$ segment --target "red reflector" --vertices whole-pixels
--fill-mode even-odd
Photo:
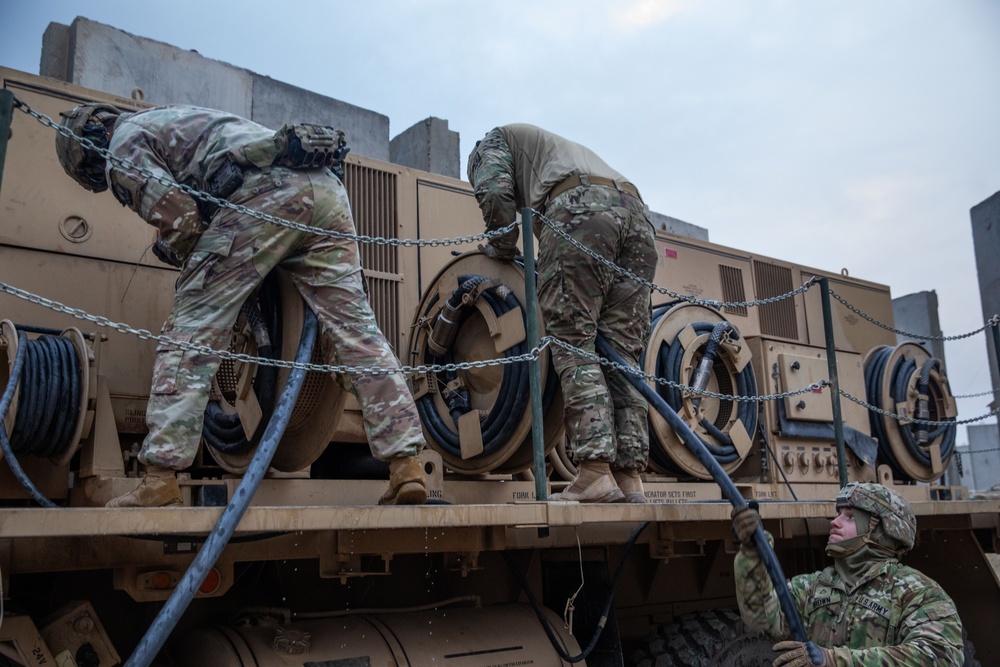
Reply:
[[[171,573],[160,571],[152,574],[150,581],[152,588],[161,590],[173,588]]]
[[[664,248],[665,257],[672,259],[676,259],[678,256],[677,250],[669,248]]]
[[[199,589],[200,592],[204,594],[210,594],[215,592],[221,586],[221,574],[217,569],[213,567],[208,572]]]

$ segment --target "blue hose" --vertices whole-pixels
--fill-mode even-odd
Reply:
[[[625,372],[624,376],[649,402],[678,434],[688,448],[711,474],[715,482],[720,486],[723,496],[736,508],[745,508],[748,504],[715,458],[709,453],[704,444],[660,395],[635,374]],[[823,665],[823,658],[816,646],[808,640],[800,615],[788,588],[786,580],[772,548],[767,539],[762,526],[758,526],[754,538],[754,543],[776,591],[780,607],[784,614],[793,638],[806,644],[812,662],[816,665]],[[627,363],[613,348],[602,335],[596,337],[596,351],[606,359],[627,368]]]
[[[253,459],[230,502],[225,509],[215,528],[144,636],[124,667],[148,667],[161,648],[195,595],[209,570],[215,563],[235,531],[269,465],[290,418],[307,372],[301,368],[294,368],[291,373]],[[315,314],[307,306],[296,361],[302,365],[310,362],[316,337],[317,323]]]

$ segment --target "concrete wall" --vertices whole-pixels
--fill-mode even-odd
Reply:
[[[655,229],[672,233],[705,241],[709,241],[709,233],[707,229],[654,211],[649,211],[649,217]]]
[[[448,120],[431,117],[412,126],[392,139],[390,143],[390,161],[425,171],[446,175],[456,178],[465,178],[460,173],[460,150],[458,133],[448,130]]]
[[[389,160],[389,120],[387,116],[277,81],[250,71],[154,40],[137,36],[78,16],[69,27],[51,23],[43,38],[43,48],[40,66],[41,74],[105,92],[127,97],[139,97],[153,104],[192,104],[225,110],[275,128],[287,122],[306,121],[332,125],[344,129],[354,153],[382,160]]]
[[[963,455],[963,478],[967,487],[980,491],[988,491],[994,486],[1000,484],[1000,434],[997,424],[978,424],[968,426],[969,445]]]
[[[1000,192],[998,192],[972,208],[970,212],[981,302],[984,321],[1000,313],[1000,261],[996,258],[1000,257]],[[991,331],[985,337],[989,359],[993,391],[1000,390],[1000,375]],[[993,401],[993,407],[997,407],[997,401]]]
[[[192,50],[183,50],[169,44],[142,37],[78,16],[70,26],[53,23],[45,30],[39,74],[125,97],[139,96],[151,104],[191,104],[229,111],[276,129],[286,122],[316,122],[344,129],[353,153],[460,179],[461,150],[459,134],[448,129],[448,121],[430,116],[389,140],[389,117],[273,79],[230,64],[207,58]],[[708,230],[666,215],[651,212],[650,217],[655,227],[679,235],[708,241]]]
[[[932,290],[903,296],[893,299],[893,312],[895,327],[903,331],[920,335],[941,336],[942,332],[940,326],[938,314],[938,300],[936,292]],[[920,344],[930,351],[933,357],[945,362],[944,341],[929,341],[897,335],[897,344],[905,342],[914,342]]]

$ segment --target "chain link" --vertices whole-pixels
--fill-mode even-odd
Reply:
[[[816,391],[830,384],[825,379],[798,390],[763,396],[737,396],[700,390],[615,363],[552,337],[543,338],[540,346],[527,353],[503,359],[437,365],[403,366],[389,368],[301,364],[291,361],[267,359],[178,341],[99,316],[93,315],[0,282],[0,290],[16,297],[104,327],[182,349],[242,362],[319,372],[375,376],[394,373],[423,373],[487,367],[532,360],[549,344],[555,344],[593,361],[659,384],[664,384],[689,394],[742,402],[761,402],[786,398]],[[215,197],[148,170],[95,145],[92,141],[77,135],[15,97],[14,106],[60,134],[98,153],[117,166],[181,191],[191,196],[267,222],[303,232],[382,246],[433,247],[465,244],[493,238],[511,232],[518,223],[514,222],[502,228],[478,234],[445,239],[391,239],[333,231],[290,221]],[[818,277],[812,277],[795,290],[781,295],[753,301],[723,302],[682,294],[647,281],[582,244],[537,210],[532,209],[532,214],[570,244],[615,271],[659,293],[684,301],[717,309],[755,307],[775,303],[805,292],[818,282]],[[919,340],[954,341],[968,338],[1000,324],[1000,315],[995,315],[982,327],[969,333],[953,336],[923,336],[896,329],[876,320],[830,289],[829,293],[851,311],[873,324],[898,335]],[[873,406],[841,389],[841,395],[869,410],[904,422],[931,425],[970,424],[1000,414],[1000,408],[977,418],[958,421],[929,421],[904,417]],[[999,390],[953,398],[971,398],[994,394]]]
[[[15,98],[14,105],[19,109],[39,122],[52,128],[59,134],[79,143],[85,147],[98,153],[110,162],[127,171],[139,174],[147,179],[154,180],[168,187],[177,189],[195,198],[274,224],[299,231],[332,238],[353,240],[360,243],[373,244],[377,246],[434,247],[467,244],[482,240],[488,240],[512,231],[518,223],[514,222],[503,228],[461,237],[438,239],[390,239],[329,230],[291,221],[221,199],[134,164],[130,161],[97,146],[87,138],[79,137],[67,128]]]
[[[877,326],[891,332],[904,337],[929,341],[955,341],[964,339],[980,333],[986,330],[990,327],[1000,325],[1000,315],[995,315],[982,327],[976,330],[963,334],[951,336],[928,336],[911,333],[896,329],[885,324],[865,313],[850,303],[831,288],[828,293],[850,310],[864,319]]]
[[[547,345],[545,341],[537,347],[524,354],[492,360],[432,365],[385,367],[337,366],[321,364],[307,364],[277,359],[271,359],[223,350],[217,350],[210,347],[176,340],[164,335],[156,335],[147,330],[134,328],[126,324],[113,321],[103,316],[96,316],[83,311],[0,282],[0,291],[37,305],[126,334],[134,335],[143,340],[151,340],[180,349],[241,362],[326,373],[379,376],[400,373],[405,375],[432,373],[490,367],[536,359]]]
[[[973,394],[959,395],[953,395],[953,399],[964,399],[975,398],[992,395],[1000,393],[1000,389],[991,390]]]
[[[877,407],[870,404],[863,400],[853,396],[842,388],[839,393],[849,400],[863,407],[872,412],[895,419],[902,422],[932,426],[963,425],[969,424],[981,421],[1000,414],[1000,407],[994,410],[981,416],[964,420],[951,420],[943,421],[925,420],[899,415]]]
[[[641,378],[647,381],[669,386],[688,394],[692,394],[724,400],[743,402],[753,402],[757,403],[781,399],[814,392],[830,384],[825,380],[821,380],[800,389],[783,393],[759,396],[741,396],[717,393],[707,390],[701,390],[666,379],[651,375],[631,366],[619,364],[554,337],[546,336],[543,340],[560,347],[591,361],[617,369],[621,372]]]
[[[701,299],[691,295],[685,295],[657,285],[640,277],[627,269],[618,265],[589,248],[560,228],[557,224],[535,209],[531,209],[532,215],[537,217],[558,235],[575,247],[615,271],[649,288],[653,291],[670,296],[676,299],[717,309],[727,308],[747,308],[770,304],[795,296],[807,290],[820,279],[814,276],[797,289],[784,294],[755,301],[733,302],[724,302],[708,299]]]

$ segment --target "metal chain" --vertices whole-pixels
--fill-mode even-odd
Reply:
[[[559,228],[557,224],[535,209],[531,209],[533,216],[537,216],[541,221],[558,235],[578,249],[617,272],[647,287],[656,292],[699,305],[707,306],[715,309],[730,308],[745,308],[771,304],[797,295],[806,291],[820,279],[815,276],[806,281],[802,286],[790,292],[781,295],[754,301],[732,302],[723,302],[716,300],[698,298],[691,295],[685,295],[657,285],[640,277],[627,269],[618,265],[586,246],[563,230]]]
[[[126,324],[113,321],[103,316],[96,316],[83,311],[0,282],[0,291],[21,299],[82,320],[123,333],[134,335],[143,340],[151,340],[180,349],[215,356],[240,362],[326,373],[379,376],[400,373],[406,375],[432,373],[498,366],[511,363],[530,361],[537,358],[549,342],[544,341],[537,347],[526,353],[509,357],[490,360],[432,365],[384,367],[337,366],[321,364],[307,364],[290,361],[257,357],[247,354],[214,349],[207,346],[178,341],[164,335],[156,335],[147,330],[134,328]]]
[[[717,393],[706,390],[701,390],[666,379],[651,375],[631,366],[619,364],[554,337],[546,336],[543,340],[563,348],[593,362],[614,368],[623,373],[630,374],[648,381],[669,386],[689,394],[694,394],[724,400],[761,403],[766,401],[782,399],[816,391],[830,384],[825,380],[821,380],[800,389],[783,393],[759,396],[741,396]]]
[[[899,415],[877,407],[872,405],[861,399],[855,397],[841,388],[839,393],[849,400],[863,407],[872,412],[904,422],[932,426],[961,425],[969,424],[981,421],[1000,414],[1000,407],[994,410],[981,416],[964,420],[953,420],[943,421],[925,420]]]
[[[1000,389],[990,390],[973,394],[959,395],[953,395],[952,397],[955,399],[962,399],[975,398],[992,395],[1000,393]]]
[[[829,293],[851,311],[873,324],[898,335],[919,340],[938,341],[954,341],[964,339],[980,333],[986,330],[990,327],[1000,325],[1000,315],[995,315],[982,327],[968,333],[952,336],[929,336],[911,333],[899,330],[880,322],[851,304],[843,297],[838,294],[831,288]]]
[[[992,448],[994,449],[976,450],[956,450],[956,453],[960,454],[980,454],[989,453],[1000,452],[1000,448]]]
[[[32,116],[39,122],[52,128],[59,134],[79,143],[85,147],[96,152],[112,163],[128,171],[136,173],[150,180],[154,180],[168,187],[177,189],[193,197],[267,222],[299,231],[332,238],[353,240],[357,242],[382,246],[423,247],[434,247],[466,244],[488,239],[508,233],[516,227],[517,223],[513,222],[506,227],[477,234],[461,237],[438,239],[390,239],[329,230],[291,221],[218,198],[142,167],[97,146],[87,138],[79,137],[67,128],[15,98],[14,105],[28,115]]]

